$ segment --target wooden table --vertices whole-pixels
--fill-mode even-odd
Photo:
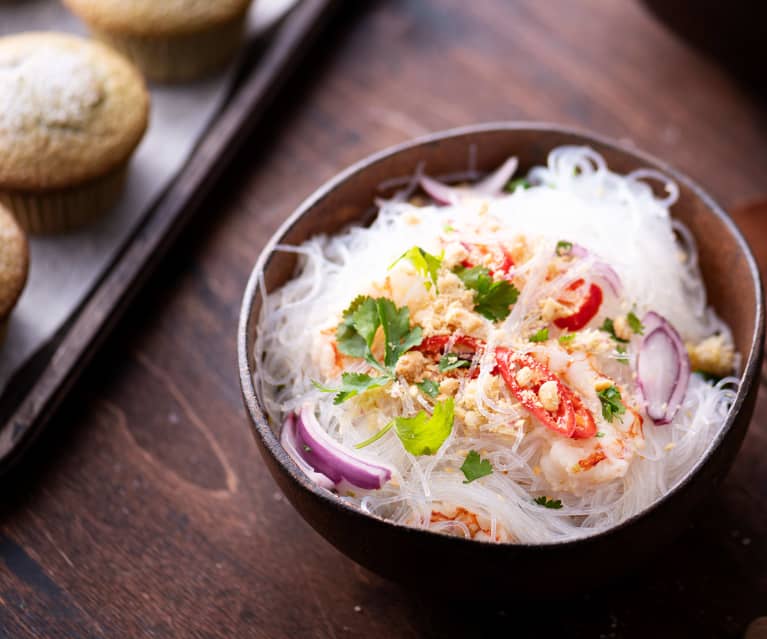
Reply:
[[[688,172],[729,208],[767,193],[767,117],[764,106],[714,65],[670,35],[632,1],[398,0],[372,3],[334,28],[272,113],[267,131],[252,139],[199,217],[102,352],[22,468],[4,481],[0,509],[0,637],[188,637],[542,637],[560,630],[568,637],[740,637],[750,620],[767,612],[767,395],[762,391],[755,420],[729,479],[681,538],[642,571],[609,588],[566,601],[526,602],[462,603],[404,591],[354,565],[315,534],[283,499],[260,462],[241,403],[235,368],[235,329],[244,283],[262,245],[286,214],[319,184],[351,162],[385,146],[431,131],[473,122],[510,119],[546,120],[578,125],[633,142]],[[767,235],[754,220],[747,220],[756,249],[767,250]]]

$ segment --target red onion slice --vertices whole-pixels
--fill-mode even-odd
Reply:
[[[622,282],[619,275],[609,264],[594,257],[594,262],[592,268],[592,273],[596,279],[607,285],[607,286],[615,296],[619,296],[622,290]],[[587,258],[593,255],[588,249],[579,244],[573,243],[568,254],[578,258]]]
[[[462,195],[473,193],[486,196],[497,196],[502,194],[504,187],[517,169],[518,163],[517,158],[509,158],[497,169],[482,180],[470,187],[452,187],[425,175],[419,178],[419,185],[436,203],[444,205],[454,205],[460,202]]]
[[[312,408],[306,405],[301,411],[300,415],[289,415],[283,427],[282,438],[283,447],[310,478],[322,487],[329,488],[347,485],[366,490],[380,488],[392,477],[392,470],[388,467],[372,463],[356,455],[331,437],[319,424]]]
[[[645,401],[646,414],[658,425],[668,424],[673,420],[683,401],[687,390],[690,374],[689,358],[680,336],[670,323],[657,313],[651,312],[646,314],[642,321],[645,332],[637,357],[637,381]]]
[[[454,205],[459,203],[460,197],[458,190],[427,176],[420,176],[419,183],[422,189],[436,202],[443,205]]]
[[[500,195],[518,167],[518,161],[516,157],[511,157],[504,162],[500,167],[472,187],[473,191],[484,195],[493,196]]]

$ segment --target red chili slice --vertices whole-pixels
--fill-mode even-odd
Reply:
[[[603,294],[601,288],[595,284],[591,284],[589,290],[577,311],[568,316],[555,319],[554,324],[558,327],[572,332],[579,330],[585,326],[598,312],[603,299]],[[583,284],[583,280],[576,280],[567,290],[575,290]]]
[[[504,277],[508,277],[509,272],[514,265],[513,258],[503,245],[499,244],[498,247],[503,258],[500,265],[497,269],[488,268],[488,272],[491,277],[498,273],[499,273]],[[465,242],[460,243],[469,251],[476,247],[480,253],[485,254],[490,252],[487,248]],[[476,266],[471,260],[467,259],[461,261],[461,265],[466,269],[470,269]]]
[[[577,394],[563,383],[559,379],[546,365],[536,359],[530,354],[518,354],[507,348],[497,348],[496,353],[496,367],[491,374],[501,374],[512,395],[534,416],[545,426],[560,434],[577,439],[583,439],[595,436],[597,429],[593,416]],[[484,350],[485,344],[482,340],[469,336],[436,335],[425,338],[419,346],[414,349],[428,355],[436,356],[443,354],[448,343],[452,340],[454,353],[471,353],[473,357]],[[554,381],[558,387],[559,405],[556,413],[551,413],[543,407],[538,397],[540,386],[547,381]],[[521,387],[516,380],[517,371],[526,366],[535,372],[535,382],[526,387]],[[473,377],[478,375],[480,371],[474,370]]]
[[[499,371],[511,393],[522,405],[546,427],[566,437],[573,437],[576,429],[576,413],[572,399],[573,395],[549,369],[529,354],[517,354],[507,349],[499,349],[495,352]],[[543,383],[552,381],[556,384],[559,397],[559,403],[556,413],[552,413],[545,409],[538,398],[538,391]],[[516,381],[517,372],[524,367],[528,367],[534,371],[535,379],[529,386],[523,387]]]
[[[424,338],[420,345],[414,349],[426,354],[442,354],[448,342],[452,340],[454,347],[462,347],[473,354],[484,348],[484,343],[480,340],[470,336],[460,335],[456,336],[444,335],[436,335]]]
[[[572,437],[575,439],[585,439],[595,436],[597,429],[592,413],[583,403],[578,395],[569,389],[567,389],[570,393],[571,400],[573,404],[575,412],[575,428]]]

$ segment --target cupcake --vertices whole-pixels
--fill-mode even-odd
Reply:
[[[106,46],[69,35],[39,32],[0,37],[0,202],[10,208],[22,226],[32,233],[54,233],[74,228],[110,208],[121,192],[129,160],[145,131],[148,119],[149,97],[141,76],[129,62]]]
[[[160,82],[180,82],[202,77],[224,66],[234,55],[242,42],[250,0],[63,0],[64,4],[84,21],[96,37],[106,42],[132,59],[149,79]]]
[[[10,314],[17,302],[26,282],[28,271],[28,261],[29,255],[26,235],[9,211],[0,205],[0,342],[4,339]]]

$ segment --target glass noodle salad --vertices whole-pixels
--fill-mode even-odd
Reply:
[[[670,490],[701,458],[722,425],[735,395],[739,362],[729,329],[707,304],[692,234],[668,213],[678,194],[677,186],[650,169],[621,176],[610,171],[601,156],[588,147],[560,147],[550,153],[547,164],[515,179],[517,163],[513,157],[494,173],[470,185],[453,187],[418,173],[394,198],[378,202],[379,212],[371,227],[354,226],[335,236],[317,235],[300,246],[278,246],[300,257],[294,278],[264,298],[256,341],[257,382],[270,419],[281,426],[281,443],[309,479],[364,511],[401,524],[479,540],[519,543],[555,542],[598,533],[641,511]],[[647,180],[661,180],[668,196],[657,198]]]

